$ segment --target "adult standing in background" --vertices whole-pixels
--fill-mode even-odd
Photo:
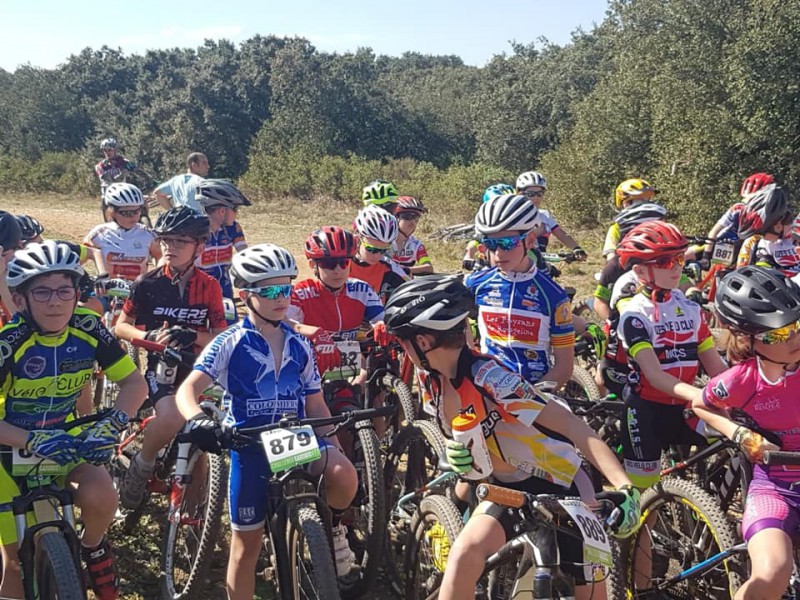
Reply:
[[[99,162],[95,167],[95,172],[100,181],[101,191],[101,209],[105,222],[109,221],[106,204],[104,199],[106,190],[111,184],[125,182],[127,177],[127,173],[138,170],[136,163],[128,160],[117,152],[117,141],[113,138],[105,138],[100,144],[100,148],[104,155],[104,159]]]
[[[162,208],[166,210],[183,206],[187,206],[202,213],[202,208],[195,197],[196,186],[205,180],[210,168],[208,159],[204,153],[194,152],[187,157],[187,172],[176,176],[158,186],[153,193]]]

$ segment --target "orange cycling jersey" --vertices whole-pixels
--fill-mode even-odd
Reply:
[[[491,357],[479,354],[464,348],[459,358],[456,377],[450,381],[460,397],[461,409],[474,414],[480,419],[484,436],[495,467],[493,476],[501,482],[521,481],[533,476],[569,488],[581,464],[581,460],[572,444],[554,438],[536,425],[535,421],[549,399],[537,393],[534,388],[517,373],[510,370]],[[421,370],[422,398],[426,412],[433,413],[441,429],[447,434],[451,434],[449,419],[445,417],[438,380]]]

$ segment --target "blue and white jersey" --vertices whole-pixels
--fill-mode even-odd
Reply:
[[[572,323],[571,303],[564,290],[548,276],[533,265],[529,271],[516,273],[503,273],[496,267],[475,272],[466,276],[464,284],[473,292],[478,310],[478,327],[481,339],[481,351],[497,358],[505,365],[531,382],[537,382],[550,369],[549,358],[551,347],[568,347],[574,345],[574,331]]]
[[[243,321],[236,324],[214,338],[204,349],[196,361],[194,368],[206,374],[217,382],[225,391],[225,405],[227,409],[225,424],[240,427],[256,427],[276,422],[284,413],[293,412],[303,418],[305,414],[305,400],[308,395],[320,392],[321,383],[313,352],[307,340],[284,324],[280,324],[285,336],[282,361],[277,378],[273,354],[267,341],[255,327],[247,316]]]

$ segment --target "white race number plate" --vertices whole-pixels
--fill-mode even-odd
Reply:
[[[273,472],[285,471],[294,467],[309,463],[320,458],[321,454],[316,436],[311,426],[298,427],[277,429],[261,433],[261,439],[268,463]]]
[[[570,515],[578,526],[583,536],[584,544],[584,562],[610,567],[614,564],[609,540],[601,522],[595,514],[579,499],[568,498],[558,501]]]
[[[714,247],[712,254],[711,261],[712,264],[717,264],[727,266],[732,266],[734,262],[734,255],[735,245],[732,243],[717,242]]]

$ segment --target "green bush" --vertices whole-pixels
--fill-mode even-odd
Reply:
[[[8,193],[48,193],[81,194],[97,193],[98,187],[91,165],[87,165],[81,155],[76,152],[52,152],[43,154],[39,160],[34,162],[22,158],[6,155],[0,155],[0,191]]]

